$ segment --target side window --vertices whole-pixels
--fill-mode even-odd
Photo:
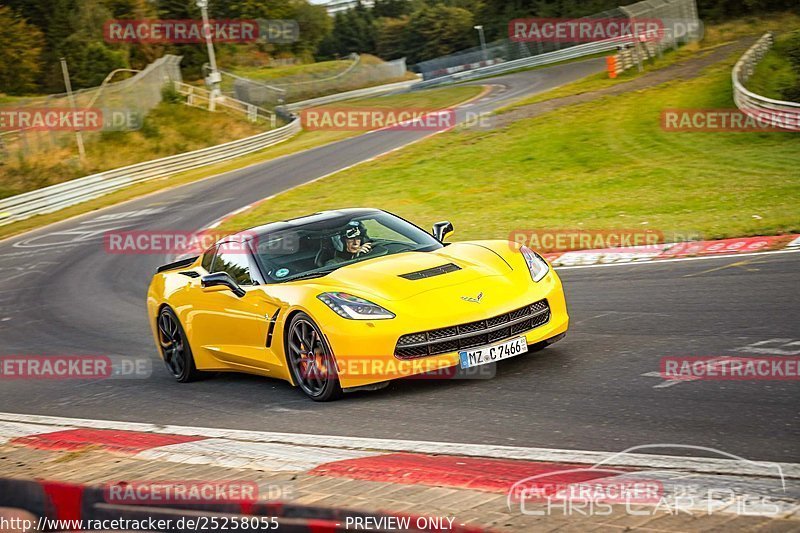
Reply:
[[[361,221],[367,231],[368,236],[371,238],[385,239],[386,240],[408,244],[415,244],[413,240],[395,231],[373,219],[367,219]]]
[[[207,272],[212,273],[212,263],[216,250],[216,246],[213,246],[205,252],[202,260],[201,265]]]
[[[227,272],[239,285],[251,285],[253,284],[250,272],[250,264],[249,253],[241,244],[231,243],[223,243],[219,247],[213,267],[213,272]]]

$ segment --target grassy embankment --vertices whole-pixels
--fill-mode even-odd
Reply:
[[[667,50],[662,57],[644,62],[642,74],[635,67],[622,73],[615,79],[610,79],[606,72],[596,74],[579,81],[548,92],[535,95],[518,101],[499,111],[503,111],[547,100],[594,91],[629,81],[637,77],[675,64],[688,59],[701,57],[710,53],[720,46],[742,38],[755,38],[770,30],[788,31],[800,27],[800,16],[793,13],[783,13],[761,18],[739,19],[706,27],[703,41],[690,43],[675,50]]]
[[[253,66],[240,66],[232,69],[232,73],[261,83],[278,85],[295,84],[289,94],[287,101],[293,102],[379,85],[414,79],[416,75],[407,71],[401,76],[389,79],[377,76],[370,69],[384,62],[380,58],[362,53],[358,64],[352,70],[347,71],[354,63],[350,60],[337,60],[315,63],[273,67]],[[223,88],[229,90],[233,88],[233,80],[229,77],[224,77]]]
[[[149,141],[142,132],[115,133],[110,135],[109,143],[105,147],[87,148],[91,162],[96,151],[106,153],[115,158],[122,157],[127,153],[136,153],[141,158],[130,162],[152,159],[166,155],[166,147],[192,149],[201,147],[199,136],[208,130],[224,137],[214,140],[221,143],[246,134],[235,128],[253,127],[249,123],[235,118],[187,107],[180,104],[164,104],[147,117],[148,128],[161,132],[160,136]],[[136,185],[94,200],[53,213],[0,227],[0,238],[8,236],[170,187],[176,186],[344,139],[361,133],[350,131],[312,131],[303,133],[283,143],[231,161]],[[408,107],[443,108],[455,105],[479,94],[481,87],[453,87],[429,91],[350,101],[336,107],[352,106],[357,107],[369,106],[393,108]],[[0,190],[31,190],[35,182],[26,182],[12,172],[7,176],[4,167],[0,165]],[[68,149],[69,154],[59,159],[48,155],[48,160],[57,165],[64,165],[72,173],[63,173],[61,181],[91,173],[73,168],[76,149]],[[55,174],[42,167],[40,186],[55,182]],[[106,168],[115,168],[126,163],[116,159],[117,163]],[[146,146],[153,148],[155,152],[146,152]],[[259,127],[246,133],[263,131]],[[187,132],[187,137],[183,137],[180,132]],[[73,162],[63,162],[71,158]]]
[[[705,70],[699,78],[667,83],[655,87],[569,107],[493,130],[462,130],[445,133],[394,154],[282,194],[229,221],[226,227],[231,230],[305,213],[311,203],[328,208],[346,207],[340,193],[344,185],[360,191],[356,204],[388,209],[426,226],[447,217],[457,226],[458,238],[506,238],[513,229],[572,228],[610,229],[643,227],[671,231],[693,231],[710,238],[800,231],[800,182],[796,179],[800,160],[800,139],[795,133],[679,133],[662,131],[659,121],[664,108],[733,108],[730,71],[738,57],[737,53]],[[558,95],[571,94],[584,88],[586,81],[554,91]],[[718,43],[739,35],[738,31],[723,32],[719,30]]]
[[[757,94],[778,100],[800,101],[800,29],[777,35],[774,46],[758,64],[753,75],[747,83],[747,88]],[[795,65],[790,58],[794,56]]]

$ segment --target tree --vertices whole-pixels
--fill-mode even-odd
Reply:
[[[81,88],[94,87],[100,85],[109,73],[114,70],[127,67],[127,60],[126,53],[121,50],[113,50],[101,42],[80,34],[76,34],[63,42],[60,48],[68,64],[71,81],[73,88]]]
[[[410,17],[407,28],[406,41],[406,47],[409,62],[414,63],[449,54],[475,45],[474,20],[472,13],[462,8],[439,5],[425,7],[417,11]]]
[[[370,10],[365,7],[359,2],[354,8],[336,14],[334,19],[333,30],[321,43],[319,52],[322,57],[338,57],[345,56],[351,53],[375,53],[377,37],[377,26]]]
[[[386,18],[399,19],[404,16],[409,15],[413,10],[413,4],[408,0],[376,0],[372,12],[373,16],[377,19],[382,18]]]
[[[43,34],[37,27],[29,24],[9,7],[0,6],[0,92],[11,94],[21,94],[36,91],[36,81],[41,68],[40,58],[44,44]]]
[[[333,22],[324,7],[312,5],[305,1],[297,3],[294,7],[294,11],[291,18],[298,22],[300,33],[298,42],[293,45],[292,49],[297,55],[304,56],[309,56],[313,54],[325,37],[331,33],[333,26]]]
[[[376,49],[377,55],[386,60],[398,59],[407,55],[406,40],[406,29],[409,19],[408,15],[400,18],[382,18],[378,20],[377,42]]]
[[[111,71],[120,68],[125,68],[129,66],[127,49],[129,44],[117,45],[106,43],[103,29],[105,21],[112,19],[113,15],[102,0],[81,0],[76,11],[70,14],[63,24],[72,30],[69,35],[60,39],[52,49],[54,59],[49,66],[49,85],[51,89],[64,90],[60,72],[60,58],[64,57],[67,61],[73,88],[78,89],[99,85]]]

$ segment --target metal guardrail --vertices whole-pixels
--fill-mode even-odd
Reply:
[[[213,107],[222,107],[234,112],[245,115],[248,120],[252,122],[256,122],[260,119],[265,120],[270,122],[272,128],[276,128],[276,115],[271,111],[264,108],[223,95],[215,98]],[[176,91],[181,95],[186,97],[186,104],[190,106],[206,109],[211,109],[211,92],[207,89],[176,81],[173,84]]]
[[[501,63],[494,65],[456,73],[450,75],[423,81],[415,85],[415,89],[425,88],[446,83],[452,83],[501,74],[520,69],[529,68],[597,54],[618,49],[627,39],[621,40],[616,38],[607,40],[588,43],[574,46],[560,50],[543,54]]]
[[[391,92],[408,90],[413,88],[421,82],[420,78],[412,80],[395,83],[380,85],[331,95],[289,104],[280,107],[287,112],[294,112],[303,109],[351,99],[383,95]]]
[[[301,130],[300,120],[295,119],[283,127],[243,139],[185,153],[107,171],[10,197],[0,201],[0,226],[19,221],[38,215],[49,213],[99,197],[137,183],[170,176],[185,171],[228,160],[260,150],[288,139]]]
[[[791,131],[800,131],[800,103],[776,100],[759,95],[747,89],[745,84],[753,74],[758,63],[763,59],[774,43],[773,33],[768,32],[759,39],[739,60],[732,71],[733,97],[737,107],[745,114],[760,121],[769,123]]]

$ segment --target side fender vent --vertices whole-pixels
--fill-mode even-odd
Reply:
[[[437,267],[410,273],[400,275],[399,277],[410,280],[416,280],[433,277],[461,270],[460,267],[452,263],[448,263]]]
[[[199,278],[200,274],[194,271],[184,271],[179,273],[190,278]]]

